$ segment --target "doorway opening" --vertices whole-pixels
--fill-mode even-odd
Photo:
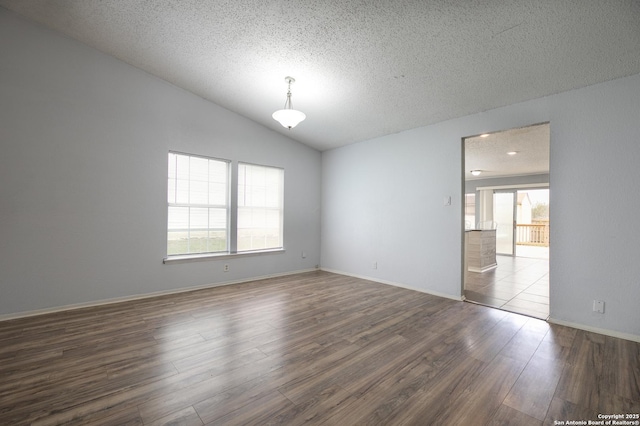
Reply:
[[[465,300],[546,320],[549,315],[549,228],[549,157],[550,135],[548,122],[537,125],[471,137],[463,139],[463,164],[465,172],[464,199],[464,226],[465,230],[462,292]]]

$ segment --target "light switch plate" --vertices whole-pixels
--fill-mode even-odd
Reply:
[[[596,312],[603,314],[604,314],[604,301],[593,300],[593,311]]]

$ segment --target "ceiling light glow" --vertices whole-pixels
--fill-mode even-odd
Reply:
[[[470,173],[474,176],[478,176],[483,172],[480,170],[471,170]]]

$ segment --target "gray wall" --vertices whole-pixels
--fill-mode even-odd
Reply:
[[[314,268],[320,261],[320,213],[321,153],[77,42],[27,22],[0,8],[0,235],[0,317],[16,313],[232,281]],[[285,168],[285,253],[248,256],[165,265],[167,208],[166,204],[167,152],[171,150],[275,166]],[[223,273],[222,263],[230,263],[230,272]]]
[[[638,256],[640,198],[636,196],[640,173],[640,74],[621,79],[363,142],[323,153],[322,216],[322,268],[457,298],[461,296],[462,199],[463,179],[461,155],[462,137],[549,121],[551,132],[550,161],[551,207],[550,316],[553,321],[640,339],[640,264]],[[605,315],[592,313],[593,299],[606,301]],[[443,198],[452,195],[453,206],[444,206]]]

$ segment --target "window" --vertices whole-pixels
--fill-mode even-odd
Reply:
[[[284,171],[278,168],[239,163],[238,168],[238,213],[237,236],[237,252],[246,251],[283,248],[283,191]]]
[[[233,254],[247,252],[278,250],[284,248],[283,225],[284,169],[245,163],[233,163],[227,160],[170,152],[168,156],[168,187],[167,257],[164,261],[180,260],[207,255]],[[231,191],[232,187],[238,191]]]
[[[475,217],[476,209],[475,193],[471,193],[469,194],[465,194],[465,229],[475,229],[476,227]]]
[[[175,153],[169,153],[168,176],[168,213],[167,252],[168,256],[203,253],[227,252],[229,245],[229,162],[222,160]]]

